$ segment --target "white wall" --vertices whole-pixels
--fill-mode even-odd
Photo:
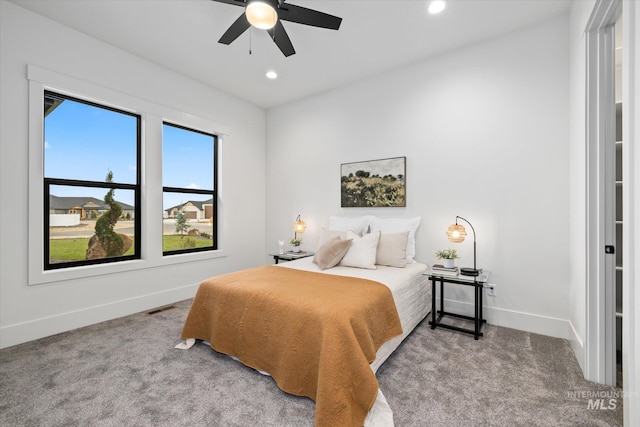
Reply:
[[[0,333],[0,348],[191,297],[200,281],[212,275],[257,265],[264,262],[265,220],[265,114],[264,110],[177,74],[25,10],[11,3],[0,0],[0,199]],[[158,248],[150,248],[130,271],[32,285],[28,284],[28,244],[29,233],[28,212],[42,207],[29,205],[28,64],[141,100],[148,105],[169,106],[191,116],[218,123],[228,132],[222,143],[220,186],[220,236],[221,258],[208,255],[173,257],[169,263],[161,259]],[[146,143],[146,160],[159,161],[161,152],[159,139],[149,139]],[[160,182],[148,180],[143,190],[145,200],[159,200]],[[161,224],[161,217],[151,208],[142,213],[145,224]],[[145,239],[160,241],[151,228]],[[148,163],[144,168],[153,169]]]
[[[568,15],[504,37],[463,49],[375,78],[267,112],[267,247],[275,250],[278,239],[289,239],[294,218],[299,213],[308,225],[303,248],[315,249],[315,239],[331,214],[354,215],[369,213],[381,216],[422,216],[422,224],[417,234],[417,259],[432,264],[434,250],[449,246],[444,232],[458,214],[470,220],[477,232],[478,266],[492,271],[492,281],[497,284],[497,297],[486,300],[488,322],[560,337],[569,337],[569,296],[569,72]],[[400,156],[407,156],[407,208],[340,209],[339,179],[341,163]],[[468,312],[472,296],[464,290],[450,293],[455,309]],[[461,266],[472,264],[472,242],[468,241],[457,246],[462,252]]]

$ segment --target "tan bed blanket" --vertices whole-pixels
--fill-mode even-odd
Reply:
[[[310,397],[316,402],[315,426],[362,426],[377,394],[378,382],[369,365],[375,358],[377,349],[387,340],[403,333],[391,291],[384,285],[373,281],[272,266],[263,266],[211,278],[201,283],[183,328],[182,339],[193,338],[209,341],[213,350],[236,357],[247,365],[270,374],[282,390],[291,394]]]

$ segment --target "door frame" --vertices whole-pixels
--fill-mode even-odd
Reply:
[[[599,87],[596,77],[599,68],[598,41],[602,36],[602,30],[612,22],[620,7],[624,7],[622,19],[623,35],[622,92],[623,96],[623,241],[617,244],[623,248],[623,346],[624,422],[626,427],[640,425],[640,407],[637,403],[640,392],[640,368],[637,362],[640,358],[640,285],[640,251],[640,228],[637,224],[640,212],[640,188],[640,5],[637,1],[621,0],[597,0],[585,31],[587,54],[591,56],[587,63],[586,108],[587,156],[597,155],[598,122],[598,95],[603,88]],[[593,158],[587,157],[585,180],[588,199],[586,205],[587,221],[585,230],[587,242],[585,254],[587,262],[585,269],[587,276],[585,317],[586,325],[584,358],[585,364],[584,369],[585,377],[589,380],[600,382],[606,373],[605,358],[600,350],[604,347],[604,328],[598,321],[603,318],[605,308],[599,273],[599,267],[595,267],[596,276],[590,276],[592,259],[597,263],[602,253],[597,226],[598,202],[597,169],[592,168]]]
[[[586,258],[586,294],[585,377],[590,380],[609,385],[615,385],[616,378],[615,329],[615,255],[604,253],[605,244],[615,246],[615,91],[614,80],[615,64],[614,25],[620,14],[622,4],[620,0],[609,1],[598,0],[588,21],[585,30],[586,54]]]
[[[625,426],[640,426],[640,407],[637,403],[640,395],[640,368],[637,362],[640,358],[640,275],[640,227],[637,223],[640,216],[640,145],[640,4],[635,1],[623,0],[623,39],[622,92],[624,97],[623,108],[623,220],[624,224],[623,235],[623,350],[624,414]]]

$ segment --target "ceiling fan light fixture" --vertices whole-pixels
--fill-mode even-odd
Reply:
[[[445,9],[446,5],[445,1],[443,0],[434,0],[429,4],[428,11],[431,14],[437,14],[441,12]]]
[[[286,21],[304,25],[335,30],[339,30],[342,18],[312,9],[285,3],[286,0],[211,0],[217,2],[234,5],[243,8],[243,12],[221,36],[218,42],[225,45],[229,45],[240,36],[252,27],[266,30],[273,41],[286,58],[296,53],[292,43],[281,21]]]
[[[263,1],[252,1],[247,4],[245,12],[246,17],[250,24],[255,27],[261,29],[265,29],[265,30],[273,28],[276,24],[278,20],[278,15],[276,10],[271,3]]]

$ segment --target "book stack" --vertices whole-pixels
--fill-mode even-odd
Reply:
[[[285,254],[288,256],[295,257],[302,257],[307,255],[307,252],[305,251],[293,252],[294,251],[289,251]]]
[[[446,267],[443,265],[439,264],[435,264],[431,267],[431,271],[433,275],[448,276],[458,276],[459,272],[459,268],[457,267]]]

